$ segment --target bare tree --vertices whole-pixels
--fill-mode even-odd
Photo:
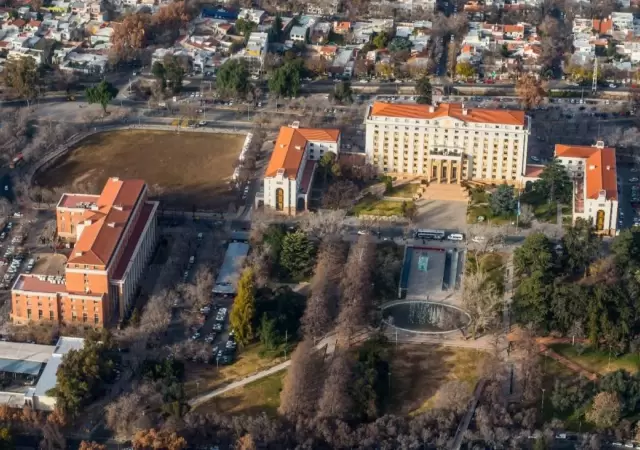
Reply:
[[[354,361],[347,351],[340,351],[335,353],[329,366],[322,393],[319,403],[319,409],[318,413],[319,417],[336,418],[344,420],[348,418],[353,406],[353,401],[349,392],[349,388],[353,374],[353,369]]]
[[[304,215],[300,224],[302,230],[309,234],[314,236],[321,240],[328,236],[333,236],[341,234],[344,224],[344,220],[346,216],[346,211],[342,210],[337,210],[333,211],[323,211],[316,213],[311,213]]]
[[[107,425],[118,437],[127,439],[138,430],[133,427],[140,412],[141,407],[145,400],[138,392],[132,392],[121,395],[114,401],[107,405],[105,409],[106,413],[105,417]]]
[[[304,333],[307,338],[319,339],[331,329],[336,316],[338,296],[338,288],[345,260],[345,253],[341,240],[327,240],[322,245],[318,255],[315,273],[311,283],[311,293],[302,320],[302,325]]]
[[[298,345],[292,355],[291,362],[280,396],[280,403],[279,412],[290,419],[296,419],[302,417],[311,417],[315,414],[320,390],[320,382],[322,378],[322,369],[323,363],[321,355],[315,351],[312,340],[306,339]]]
[[[489,274],[478,265],[473,273],[469,273],[464,276],[462,298],[464,308],[471,317],[470,326],[473,340],[475,339],[479,330],[488,330],[496,321],[499,313],[503,304],[503,296],[498,292],[498,288],[494,282],[490,279]],[[479,258],[478,254],[475,258]]]
[[[139,330],[150,336],[165,332],[171,320],[171,298],[176,295],[174,292],[164,291],[161,294],[152,296],[147,303],[140,318]]]
[[[348,257],[341,285],[340,311],[337,320],[337,330],[340,336],[348,338],[360,328],[369,324],[368,318],[372,308],[372,273],[375,260],[375,250],[368,235],[363,235],[352,247]]]

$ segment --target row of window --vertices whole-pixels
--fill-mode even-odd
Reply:
[[[517,125],[497,125],[482,123],[456,122],[453,127],[470,128],[502,129],[511,130],[521,130],[525,127]],[[427,125],[431,124],[431,121],[423,119],[414,119],[412,123],[423,125]],[[391,118],[385,117],[381,120],[388,121],[397,122],[401,122],[401,120],[396,118]],[[437,121],[433,121],[433,125],[442,127],[441,123]],[[387,125],[373,124],[374,128],[384,127]],[[406,123],[411,123],[409,119],[404,119],[403,122]],[[405,131],[410,127],[404,126]],[[396,125],[395,127],[397,128],[401,127]]]
[[[42,310],[38,310],[37,315],[37,320],[44,320],[44,314]],[[95,324],[100,324],[100,318],[97,313],[93,315],[93,320]],[[82,322],[89,322],[89,317],[87,313],[82,313]],[[27,309],[27,319],[30,320],[34,319],[31,309]],[[48,320],[55,320],[55,316],[54,311],[50,311]],[[71,316],[72,321],[77,321],[78,319],[76,312],[72,312],[72,318]],[[17,310],[15,314],[19,317],[21,316],[20,311],[21,310]]]

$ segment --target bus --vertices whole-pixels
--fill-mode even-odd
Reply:
[[[445,230],[419,229],[415,232],[415,237],[418,239],[443,240],[445,237]]]

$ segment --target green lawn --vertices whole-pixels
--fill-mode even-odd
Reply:
[[[638,354],[628,353],[618,357],[612,354],[610,358],[608,349],[596,349],[592,347],[588,347],[582,354],[578,354],[576,347],[569,344],[554,344],[549,347],[558,353],[575,362],[588,371],[595,373],[603,374],[621,369],[634,373],[640,369],[640,357]]]
[[[386,216],[402,216],[402,201],[381,200],[373,196],[366,196],[353,207],[352,211],[355,216],[365,215]],[[407,205],[413,202],[407,201]]]
[[[480,222],[478,220],[479,217],[484,217],[484,222],[488,222],[497,225],[505,225],[515,221],[515,214],[507,216],[494,216],[489,203],[491,195],[485,191],[477,188],[472,190],[471,189],[469,205],[467,211],[467,223],[471,224]]]
[[[405,198],[412,199],[415,194],[416,194],[418,190],[420,185],[416,183],[408,183],[393,187],[390,192],[386,193],[385,192],[385,196],[392,197],[401,197]]]
[[[280,393],[286,373],[284,370],[279,372],[246,385],[246,386],[229,391],[215,398],[198,408],[197,411],[201,413],[214,412],[225,414],[256,414],[264,412],[269,415],[275,416],[280,403]]]

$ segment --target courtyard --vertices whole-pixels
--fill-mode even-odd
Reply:
[[[245,139],[244,135],[142,130],[123,130],[95,134],[86,139],[60,159],[57,164],[37,176],[36,183],[45,188],[56,190],[61,188],[71,191],[85,192],[101,188],[109,177],[144,179],[149,186],[151,196],[160,200],[164,206],[183,209],[228,210],[229,204],[237,200],[237,194],[232,190],[231,178],[240,152]]]

